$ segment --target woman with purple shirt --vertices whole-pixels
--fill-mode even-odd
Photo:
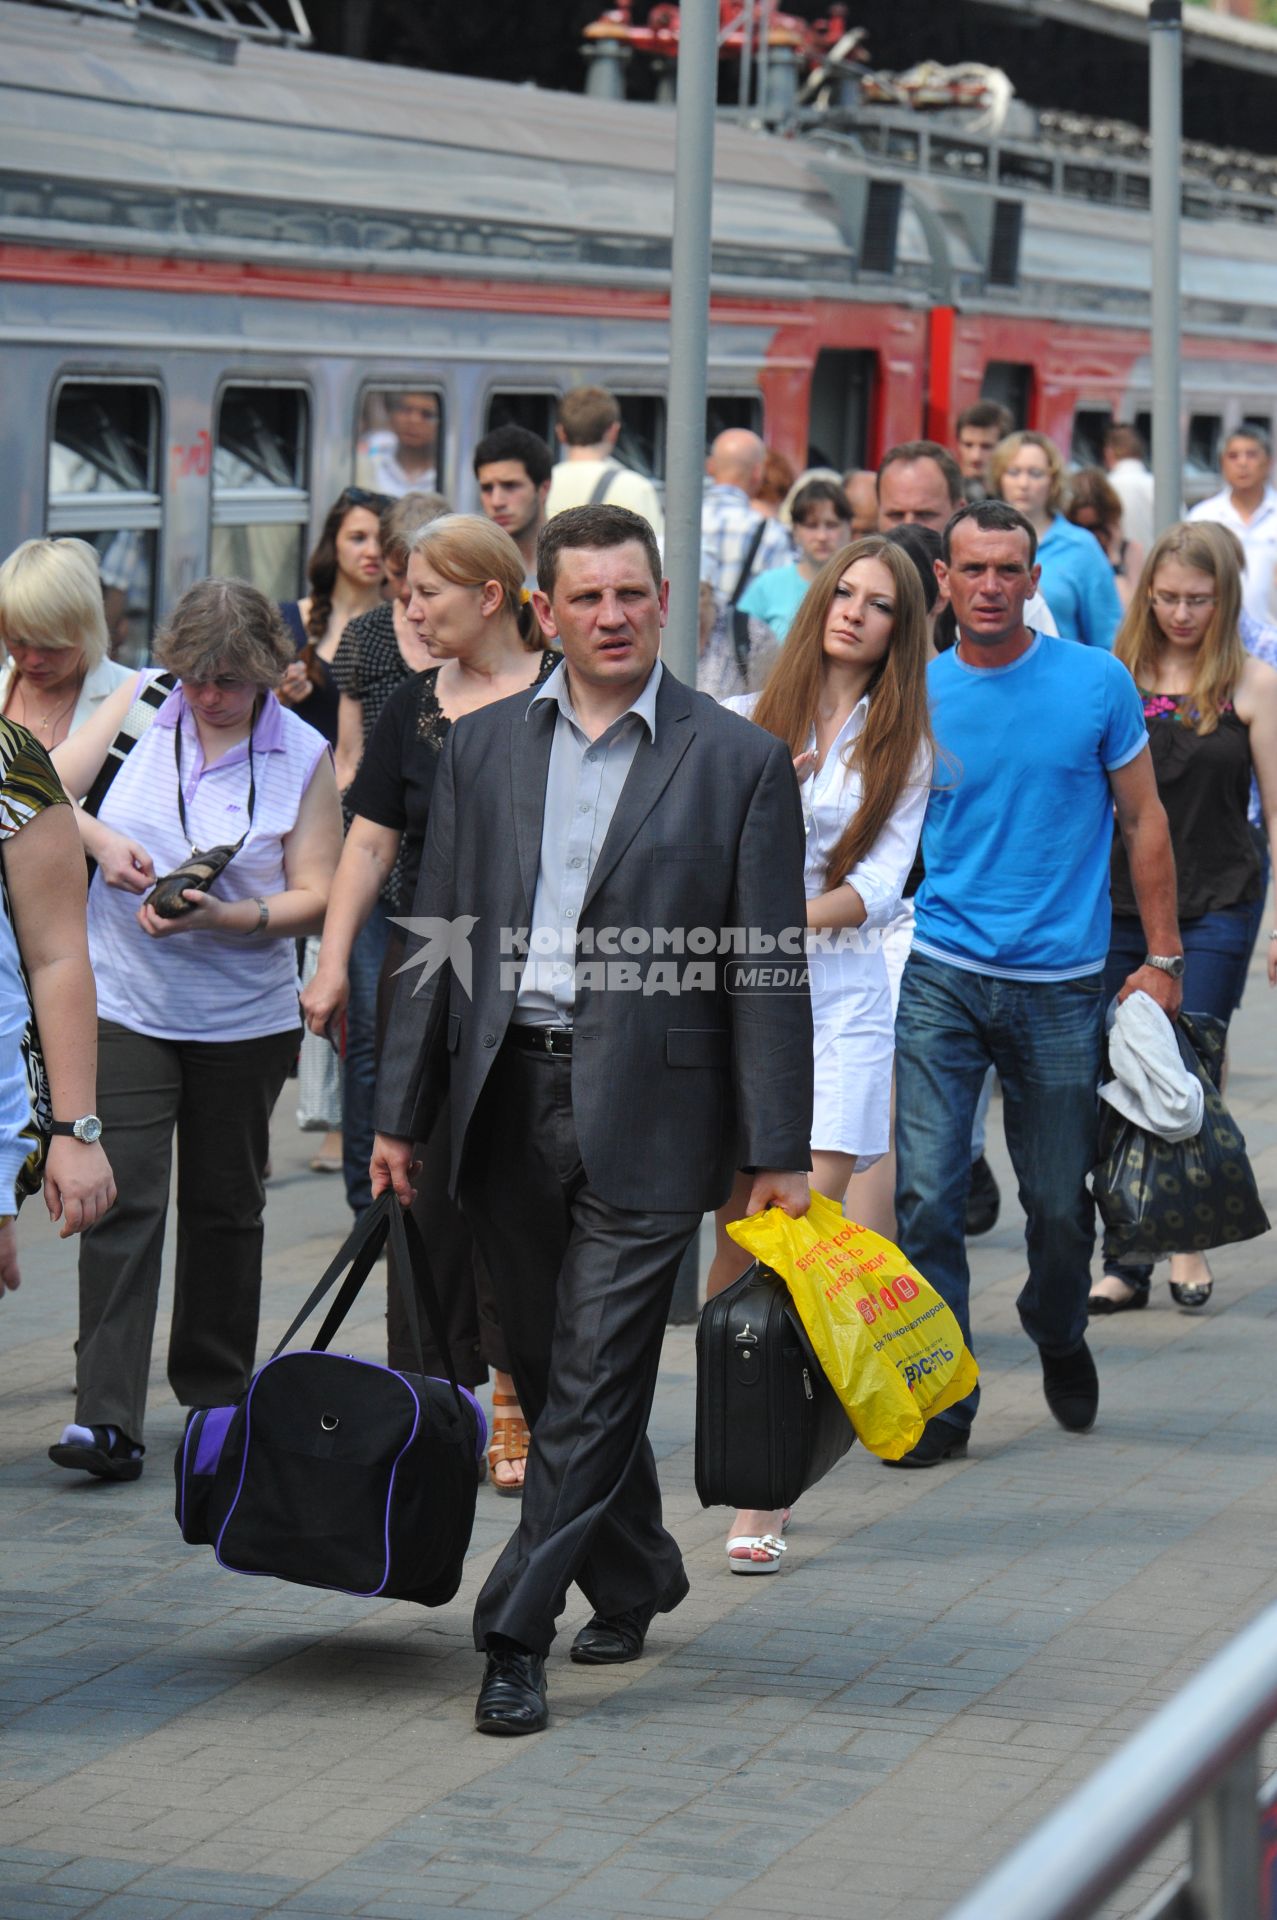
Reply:
[[[183,1405],[217,1404],[245,1391],[255,1358],[269,1117],[300,1039],[296,939],[320,927],[341,844],[340,810],[330,751],[320,735],[272,696],[293,654],[276,609],[259,591],[237,580],[205,580],[183,595],[157,645],[157,655],[178,682],[120,766],[94,816],[78,812],[85,848],[99,863],[88,895],[89,942],[99,1007],[99,1109],[119,1183],[121,1203],[86,1234],[81,1248],[76,1418],[50,1453],[55,1463],[112,1479],[136,1479],[142,1469],[144,1404],[159,1285],[174,1136],[178,1144],[176,1277],[168,1362],[169,1382]],[[140,692],[133,680],[58,752],[57,769],[69,794],[88,793]],[[156,882],[213,848],[234,849],[207,888],[181,887],[167,912]]]

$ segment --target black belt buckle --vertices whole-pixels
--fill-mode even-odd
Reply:
[[[544,1050],[552,1057],[560,1058],[572,1056],[572,1035],[571,1030],[559,1028],[547,1027],[542,1029]]]

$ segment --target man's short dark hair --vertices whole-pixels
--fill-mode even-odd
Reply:
[[[514,424],[510,424],[492,430],[477,443],[473,455],[473,469],[477,479],[481,467],[503,461],[518,461],[523,465],[530,481],[538,487],[549,481],[552,475],[553,460],[550,448],[540,436],[530,430]]]
[[[1241,439],[1249,440],[1260,447],[1266,458],[1271,460],[1273,451],[1271,435],[1261,426],[1249,423],[1243,423],[1228,433],[1223,443],[1225,448],[1235,441]]]
[[[957,463],[949,451],[935,441],[920,440],[899,444],[889,449],[882,459],[877,476],[878,491],[880,495],[882,477],[890,465],[927,459],[936,463],[941,470],[946,484],[950,501],[956,504],[963,498],[963,485],[961,473]]]
[[[1103,436],[1103,450],[1117,459],[1133,458],[1143,461],[1147,459],[1147,450],[1143,436],[1132,424],[1114,421],[1108,426]]]
[[[884,536],[887,542],[900,548],[914,564],[921,581],[927,613],[931,612],[939,593],[939,584],[934,571],[934,561],[941,556],[941,536],[933,527],[909,522],[894,528]]]
[[[1037,548],[1037,535],[1030,521],[1015,508],[1002,500],[989,499],[965,505],[952,516],[942,531],[940,557],[946,566],[950,564],[952,534],[958,525],[969,521],[982,531],[1012,532],[1019,531],[1027,535],[1029,543],[1029,566],[1034,565]]]
[[[538,538],[536,560],[537,582],[541,591],[551,598],[556,584],[559,556],[565,550],[614,548],[635,542],[643,547],[655,584],[659,590],[662,578],[661,558],[655,535],[648,521],[640,515],[620,506],[598,504],[564,510],[545,524]]]
[[[956,420],[955,431],[958,435],[967,427],[996,430],[999,439],[1004,438],[1012,431],[1015,424],[1013,413],[999,402],[984,397],[961,411]]]
[[[620,404],[611,392],[599,386],[582,386],[571,390],[560,399],[557,414],[558,423],[567,444],[571,446],[593,446],[602,442],[609,430],[621,420]]]

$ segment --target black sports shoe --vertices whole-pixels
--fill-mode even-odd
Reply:
[[[896,1460],[883,1460],[884,1465],[899,1468],[928,1468],[936,1466],[946,1460],[966,1458],[968,1448],[969,1433],[938,1417],[925,1426],[923,1435],[914,1448]]]
[[[998,1220],[1000,1209],[1000,1189],[985,1157],[982,1153],[972,1162],[970,1186],[966,1205],[965,1224],[965,1237],[977,1237],[990,1231]]]
[[[1071,1432],[1087,1432],[1093,1427],[1098,1412],[1098,1377],[1094,1361],[1084,1340],[1074,1351],[1065,1356],[1053,1356],[1041,1351],[1044,1391],[1048,1408],[1061,1426]]]

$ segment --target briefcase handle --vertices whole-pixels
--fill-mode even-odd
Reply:
[[[465,1411],[431,1266],[417,1224],[399,1204],[388,1188],[362,1215],[270,1356],[277,1359],[349,1266],[349,1271],[312,1344],[312,1351],[326,1351],[362,1289],[389,1236],[394,1257],[393,1270],[400,1291],[419,1371],[426,1373],[414,1276],[419,1278],[430,1330],[447,1370],[447,1377],[463,1419]]]

